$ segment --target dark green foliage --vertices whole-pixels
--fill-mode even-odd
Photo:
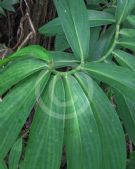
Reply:
[[[135,58],[134,54],[135,48],[134,10],[135,0],[116,0],[118,1],[97,0],[87,1],[87,5],[83,0],[53,0],[58,13],[57,17],[39,29],[39,32],[47,36],[55,36],[55,51],[48,51],[41,47],[36,45],[29,46],[22,49],[0,61],[0,94],[2,97],[0,104],[0,169],[17,169],[18,166],[21,169],[60,169],[61,161],[63,147],[65,147],[67,165],[67,169],[126,169],[126,148],[125,133],[135,145]],[[23,152],[22,145],[22,129],[33,108],[35,109],[34,117],[32,122],[26,144]],[[133,156],[128,162],[128,169],[133,168],[134,162]],[[110,95],[105,92],[108,87],[111,92]],[[5,164],[4,158],[8,159]],[[127,131],[124,133],[123,127]]]
[[[5,15],[5,11],[3,10],[6,10],[14,12],[15,11],[13,5],[19,3],[19,0],[0,0],[0,15]]]

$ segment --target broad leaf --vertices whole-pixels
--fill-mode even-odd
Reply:
[[[15,12],[13,11],[15,11],[13,6],[12,5],[19,3],[19,0],[2,0],[4,1],[0,2],[1,7],[2,7],[7,10]]]
[[[129,15],[127,18],[128,22],[135,28],[135,15]]]
[[[103,11],[89,10],[88,10],[90,25],[90,27],[94,27],[99,26],[111,24],[115,22],[115,20],[114,16],[109,13]]]
[[[32,125],[30,132],[30,136],[26,151],[24,162],[22,164],[22,169],[31,169],[29,168],[36,169],[38,168],[43,169],[58,169],[60,168],[62,152],[65,122],[65,101],[64,103],[65,97],[64,88],[63,83],[61,77],[57,76],[54,76],[51,80],[46,90],[43,94],[39,101],[39,106],[36,112]]]
[[[115,93],[116,103],[118,108],[119,114],[121,118],[123,121],[125,127],[128,133],[128,134],[135,145],[135,133],[134,135],[135,127],[135,108],[134,101],[130,100],[126,97],[125,98],[124,94],[125,93],[121,94],[117,91],[115,91]],[[132,55],[120,50],[117,50],[112,53],[115,55],[115,59],[117,60],[120,65],[127,67],[134,71],[135,71],[135,57]]]
[[[10,154],[9,155],[9,169],[17,169],[19,166],[19,161],[21,156],[22,150],[22,138],[19,138],[15,143],[11,150]]]
[[[135,4],[135,1],[133,0],[117,0],[116,16],[116,18],[118,23],[119,23],[125,20],[130,13],[133,8]]]
[[[105,55],[108,50],[112,44],[114,37],[114,32],[115,34],[114,30],[114,26],[111,26],[111,27],[104,32],[104,30],[100,37],[98,41],[97,40],[96,48],[93,54],[94,60],[96,60],[100,58],[104,55]]]
[[[90,37],[90,42],[89,46],[90,44],[89,48],[90,48],[89,52],[89,56],[88,60],[91,61],[92,60],[96,60],[97,59],[94,54],[96,50],[98,43],[99,38],[101,29],[100,27],[95,27],[97,28],[91,28],[90,31],[91,36]]]
[[[113,88],[116,89],[122,94],[124,93],[124,95],[133,101],[135,101],[135,72],[132,71],[127,68],[125,68],[118,66],[110,64],[100,63],[89,63],[84,66],[84,70],[88,71],[92,77],[96,78],[96,79],[101,81],[109,85]]]
[[[1,6],[0,4],[0,15],[6,16],[4,15],[6,15],[5,12]]]
[[[73,76],[69,76],[64,79],[64,83],[66,95],[66,115],[65,134],[65,145],[66,149],[67,165],[67,169],[99,169],[101,165],[102,160],[101,155],[102,154],[101,150],[101,146],[98,128],[97,127],[96,120],[92,111],[91,106],[87,97],[83,91],[81,87],[77,81]]]
[[[10,56],[2,60],[0,60],[0,66],[2,66],[10,61],[23,58],[26,57],[32,57],[40,59],[48,62],[52,60],[51,59],[47,51],[48,50],[46,50],[43,48],[37,45],[32,45],[27,47],[26,47],[19,50]]]
[[[59,18],[56,18],[52,20],[48,22],[48,23],[44,25],[40,28],[39,27],[39,32],[45,35],[45,36],[49,36],[60,35],[64,33],[61,25],[60,20]]]
[[[105,2],[105,0],[86,0],[88,4],[95,4],[96,5],[102,2]]]
[[[135,37],[130,38],[132,37],[125,37],[120,39],[119,40],[118,44],[123,47],[131,50],[135,51]]]
[[[126,37],[132,37],[130,38],[135,37],[135,29],[128,29],[124,28],[119,31],[121,32],[119,32],[122,37],[126,36],[124,37],[128,36]]]
[[[116,89],[119,93],[120,94],[118,102],[119,107],[121,106],[120,110],[122,114],[122,119],[124,120],[124,124],[126,128],[129,133],[129,135],[132,139],[134,142],[134,133],[133,135],[134,127],[134,111],[135,93],[135,72],[132,71],[126,68],[109,64],[105,64],[101,63],[98,64],[92,63],[86,65],[86,69],[90,74],[92,76],[98,80],[99,80],[109,85],[114,89]],[[130,123],[128,126],[127,123]],[[132,113],[132,117],[130,116]],[[132,131],[129,131],[130,130]]]
[[[0,94],[1,96],[4,92],[15,84],[32,74],[33,74],[38,71],[44,69],[48,68],[47,67],[47,64],[43,61],[35,59],[33,59],[29,58],[29,59],[22,60],[20,61],[14,62],[8,65],[3,69],[1,70],[0,75]]]
[[[88,13],[89,27],[95,27],[109,24],[113,24],[115,21],[115,19],[113,15],[107,12],[94,10],[87,10]],[[64,34],[61,24],[60,19],[59,17],[56,18],[50,21],[47,24],[43,25],[40,29],[39,27],[39,32],[45,35],[45,36],[49,36],[60,35]]]
[[[7,169],[7,167],[4,161],[2,160],[0,160],[0,169]]]
[[[127,67],[135,71],[135,56],[132,55],[124,51],[120,50],[116,49],[118,50],[115,50],[114,49],[113,54],[115,58],[119,64],[125,67]]]
[[[129,136],[135,145],[135,131],[134,133],[135,129],[135,106],[134,102],[132,102],[127,98],[123,95],[122,96],[119,92],[115,92],[115,96],[116,102],[118,109],[119,114],[121,118],[123,121],[125,127]]]
[[[63,51],[71,47],[69,45],[68,43],[65,35],[63,34],[59,35],[57,35],[55,39],[55,50],[58,51]]]
[[[125,169],[126,161],[126,148],[124,140],[124,134],[123,129],[122,129],[120,120],[118,118],[117,114],[114,109],[107,97],[96,83],[86,74],[82,73],[79,73],[74,76],[76,76],[84,91],[86,96],[87,96],[91,105],[94,116],[97,124],[100,137],[102,150],[101,159],[102,163],[101,164],[100,169]],[[97,155],[93,152],[94,153],[90,155],[92,156],[93,154],[93,158]]]
[[[83,0],[75,0],[77,1],[69,0],[65,0],[59,1],[61,0],[55,0],[55,5],[57,9],[58,14],[65,34],[68,41],[76,57],[81,59],[82,63],[85,57],[86,58],[88,57],[89,45],[89,37],[90,32],[89,29],[88,14]],[[84,33],[85,31],[85,35]]]
[[[34,105],[36,101],[42,92],[42,91],[46,85],[47,82],[49,77],[49,73],[47,71],[43,71],[43,72],[39,74],[39,73],[24,81],[19,84],[6,95],[0,104],[0,122],[1,120],[0,127],[0,159],[4,159],[10,149],[15,141],[28,117],[30,113],[30,112]]]
[[[55,52],[51,52],[50,51],[49,56],[50,54],[53,60],[53,63],[55,68],[60,68],[66,66],[64,67],[71,66],[77,66],[80,62],[80,61],[76,59],[74,55],[70,53],[57,51],[53,51]]]
[[[15,4],[19,3],[19,0],[3,0],[4,2],[5,3],[14,5]]]

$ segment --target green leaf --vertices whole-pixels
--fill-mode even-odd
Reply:
[[[104,55],[105,55],[108,50],[112,44],[113,43],[114,35],[115,32],[113,31],[115,30],[113,25],[112,27],[111,25],[111,27],[101,34],[101,35],[98,41],[97,42],[96,48],[93,54],[94,61],[95,60],[96,60],[100,58]],[[97,49],[99,50],[96,50]]]
[[[89,47],[89,39],[90,35],[88,18],[88,14],[86,9],[85,4],[83,0],[75,0],[77,1],[69,0],[65,0],[59,1],[61,0],[55,0],[55,5],[57,9],[58,14],[60,18],[60,21],[62,25],[64,32],[69,43],[76,57],[81,59],[82,63],[85,57],[86,58],[88,57]],[[81,19],[81,23],[80,21]],[[85,31],[85,35],[84,33]]]
[[[129,15],[127,18],[128,22],[134,27],[135,27],[135,15]]]
[[[32,57],[40,59],[48,62],[52,60],[51,59],[49,55],[47,50],[46,50],[40,46],[36,45],[30,45],[30,46],[23,48],[19,50],[10,56],[2,60],[0,60],[0,66],[2,66],[10,61],[26,57]]]
[[[15,12],[14,7],[10,4],[3,3],[1,4],[2,8],[3,8],[9,11],[14,12]]]
[[[64,80],[65,91],[66,95],[66,120],[67,118],[65,125],[65,139],[64,137],[66,150],[67,164],[67,169],[96,169],[100,168],[102,160],[101,154],[102,154],[101,150],[101,146],[98,128],[97,127],[96,120],[92,111],[91,106],[87,97],[83,91],[83,90],[77,81],[73,76],[66,76]]]
[[[0,160],[0,169],[7,169],[7,167],[4,161],[2,160]]]
[[[19,0],[3,0],[0,5],[5,9],[13,12],[15,11],[13,6],[12,5],[19,3]]]
[[[66,66],[66,67],[69,66],[77,66],[80,62],[80,61],[76,59],[74,55],[70,53],[57,51],[53,51],[55,52],[51,52],[49,53],[53,59],[53,63],[55,68],[60,68]]]
[[[115,16],[116,8],[112,5],[111,4],[108,8],[104,8],[104,12],[110,13],[111,15]],[[116,19],[114,17],[115,21],[116,23]],[[107,5],[109,5],[108,3]],[[114,1],[115,1],[116,0],[114,0]]]
[[[122,37],[131,37],[129,38],[135,37],[135,29],[128,29],[124,28],[119,31],[121,32],[119,32]]]
[[[88,4],[93,5],[99,5],[101,3],[107,3],[106,0],[86,0]]]
[[[130,152],[130,157],[127,161],[127,168],[125,169],[134,169],[135,167],[135,154],[134,150],[131,154]]]
[[[121,67],[113,65],[100,63],[91,63],[86,65],[86,70],[89,71],[90,75],[97,79],[102,81],[109,85],[113,88],[115,89],[124,97],[124,100],[118,102],[120,109],[121,113],[123,113],[121,116],[122,119],[124,119],[124,124],[129,132],[130,137],[134,140],[135,139],[133,131],[134,131],[134,122],[133,122],[135,118],[134,116],[134,112],[135,92],[135,72],[131,71],[128,69]],[[120,96],[119,96],[119,100],[123,98],[120,98]],[[130,117],[130,114],[132,114],[132,117]],[[127,127],[127,123],[131,123],[128,125]],[[130,109],[130,110],[127,109],[131,108]],[[126,113],[129,112],[128,114]],[[130,130],[132,131],[129,131]]]
[[[122,66],[127,67],[134,71],[135,71],[135,56],[132,55],[124,51],[120,50],[116,49],[118,50],[114,50],[113,53],[113,54],[118,63]]]
[[[4,15],[6,15],[5,12],[1,6],[0,7],[0,15],[6,16]]]
[[[132,37],[126,37],[119,39],[119,40],[118,44],[122,47],[135,51],[135,37],[131,38]]]
[[[8,89],[20,81],[34,73],[38,71],[43,69],[47,69],[47,64],[44,62],[40,60],[34,59],[28,58],[30,59],[27,59],[15,62],[8,65],[3,69],[1,70],[0,75],[0,95],[1,95]]]
[[[88,14],[90,23],[90,27],[94,27],[99,26],[111,24],[115,22],[115,20],[114,16],[109,13],[102,11],[92,10],[88,10]]]
[[[134,169],[135,167],[135,159],[130,159],[132,160],[128,160],[127,163],[127,168],[125,169]]]
[[[90,48],[89,52],[89,56],[88,60],[91,61],[92,60],[96,60],[95,56],[94,58],[94,54],[95,52],[97,47],[100,34],[101,28],[99,27],[95,27],[97,28],[91,28],[90,31],[91,36],[90,37],[90,43],[89,50]]]
[[[135,133],[134,135],[135,127],[135,108],[134,101],[132,101],[125,97],[124,94],[121,94],[117,91],[115,91],[115,96],[116,102],[118,109],[119,114],[121,118],[123,121],[125,127],[128,133],[128,134],[135,145]],[[120,50],[117,50],[112,53],[115,55],[115,59],[117,60],[120,65],[127,67],[134,71],[135,71],[135,57],[132,55]]]
[[[60,19],[58,18],[56,18],[50,21],[46,24],[44,25],[40,28],[39,29],[38,31],[46,36],[53,36],[57,34],[58,35],[59,35],[63,34],[63,30],[61,26]]]
[[[4,0],[4,3],[8,3],[13,5],[19,3],[19,0]]]
[[[118,109],[118,110],[120,117],[122,120],[129,136],[135,145],[135,131],[134,133],[135,129],[135,106],[134,102],[131,101],[123,95],[118,92],[115,92],[115,96],[116,102]]]
[[[52,76],[51,80],[46,90],[39,101],[39,106],[35,114],[35,115],[30,132],[30,136],[26,151],[24,162],[22,164],[22,169],[31,169],[29,168],[35,169],[39,168],[50,169],[59,169],[61,164],[61,160],[63,144],[64,131],[65,123],[65,105],[64,99],[65,101],[65,95],[63,83],[61,77],[57,76]]]
[[[125,169],[126,161],[126,150],[124,134],[121,124],[121,123],[114,108],[103,91],[101,89],[87,74],[82,73],[78,73],[76,74],[75,74],[85,93],[85,94],[88,98],[97,124],[101,142],[101,164],[99,168],[102,169]],[[92,155],[91,153],[91,157],[93,154],[93,159],[96,155],[94,151]]]
[[[117,0],[116,16],[116,19],[118,23],[119,25],[119,23],[124,21],[130,13],[133,8],[134,8],[135,2],[134,0]]]
[[[115,22],[115,19],[113,15],[107,12],[94,10],[87,10],[88,13],[89,27],[95,27],[104,25],[111,24]],[[46,36],[52,36],[65,34],[64,33],[61,25],[60,18],[59,19],[58,17],[50,21],[47,24],[43,25],[40,29],[39,27],[39,32],[45,35]]]
[[[55,50],[58,51],[63,51],[71,47],[69,45],[68,43],[65,35],[63,34],[59,35],[56,35],[55,42]]]
[[[105,83],[109,85],[113,88],[118,90],[119,92],[123,94],[124,92],[124,95],[133,101],[135,101],[135,72],[132,71],[127,68],[122,67],[110,64],[100,63],[89,63],[84,66],[84,70],[88,71],[92,77]]]
[[[0,127],[0,159],[4,159],[7,154],[12,147],[21,130],[33,107],[36,101],[39,97],[45,87],[48,80],[50,73],[49,75],[48,71],[43,71],[23,81],[11,90],[4,98],[0,104],[0,122],[1,120]]]
[[[10,154],[9,155],[9,169],[17,169],[19,166],[19,161],[21,156],[22,150],[22,138],[19,138],[15,143],[11,150]]]

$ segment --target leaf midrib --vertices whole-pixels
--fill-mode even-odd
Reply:
[[[121,15],[118,21],[118,23],[120,23],[124,15],[128,2],[128,0],[126,0],[126,2],[123,10],[122,11]]]
[[[81,150],[83,153],[82,149],[83,151],[82,145],[82,141],[80,132],[80,128],[79,124],[78,117],[74,103],[73,96],[72,98],[72,93],[70,88],[69,81],[68,82],[67,78],[65,78],[67,84],[68,90],[71,100],[74,111],[75,116],[74,119],[76,116],[76,121],[78,125],[77,124],[79,133],[77,134],[79,134],[79,138],[80,142]],[[82,162],[81,163],[83,166]]]
[[[122,59],[123,63],[125,63],[127,66],[128,67],[132,70],[135,71],[131,65],[127,62],[126,61],[123,57],[119,56],[119,54],[117,54],[114,50],[113,54],[116,55],[116,56],[113,56],[116,57],[117,56],[121,61]]]
[[[106,77],[111,80],[114,81],[119,84],[127,88],[128,88],[125,84],[121,82],[116,80],[117,79],[113,79],[111,76],[107,76],[109,75],[102,73],[104,72],[101,72],[87,68],[84,68],[85,70],[96,73],[96,74],[101,75],[104,77]],[[114,88],[116,87],[111,86]],[[131,87],[130,89],[132,89]]]
[[[68,7],[71,15],[72,16],[71,19],[73,23],[75,32],[76,32],[77,37],[78,41],[78,44],[80,49],[81,57],[80,55],[82,62],[84,60],[83,51],[81,45],[81,44],[77,30],[74,19],[72,13],[71,8],[70,10],[70,6],[67,0]]]

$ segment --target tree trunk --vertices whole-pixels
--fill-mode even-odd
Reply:
[[[0,23],[5,23],[0,25],[0,44],[4,44],[10,49],[14,51],[25,46],[29,44],[38,44],[43,46],[48,49],[53,49],[53,38],[47,38],[42,35],[38,33],[38,28],[40,27],[55,17],[56,13],[56,12],[55,8],[53,4],[53,0],[20,0],[20,4],[15,7],[16,8],[16,12],[15,13],[11,12],[7,12],[7,16],[5,17],[0,17]]]

